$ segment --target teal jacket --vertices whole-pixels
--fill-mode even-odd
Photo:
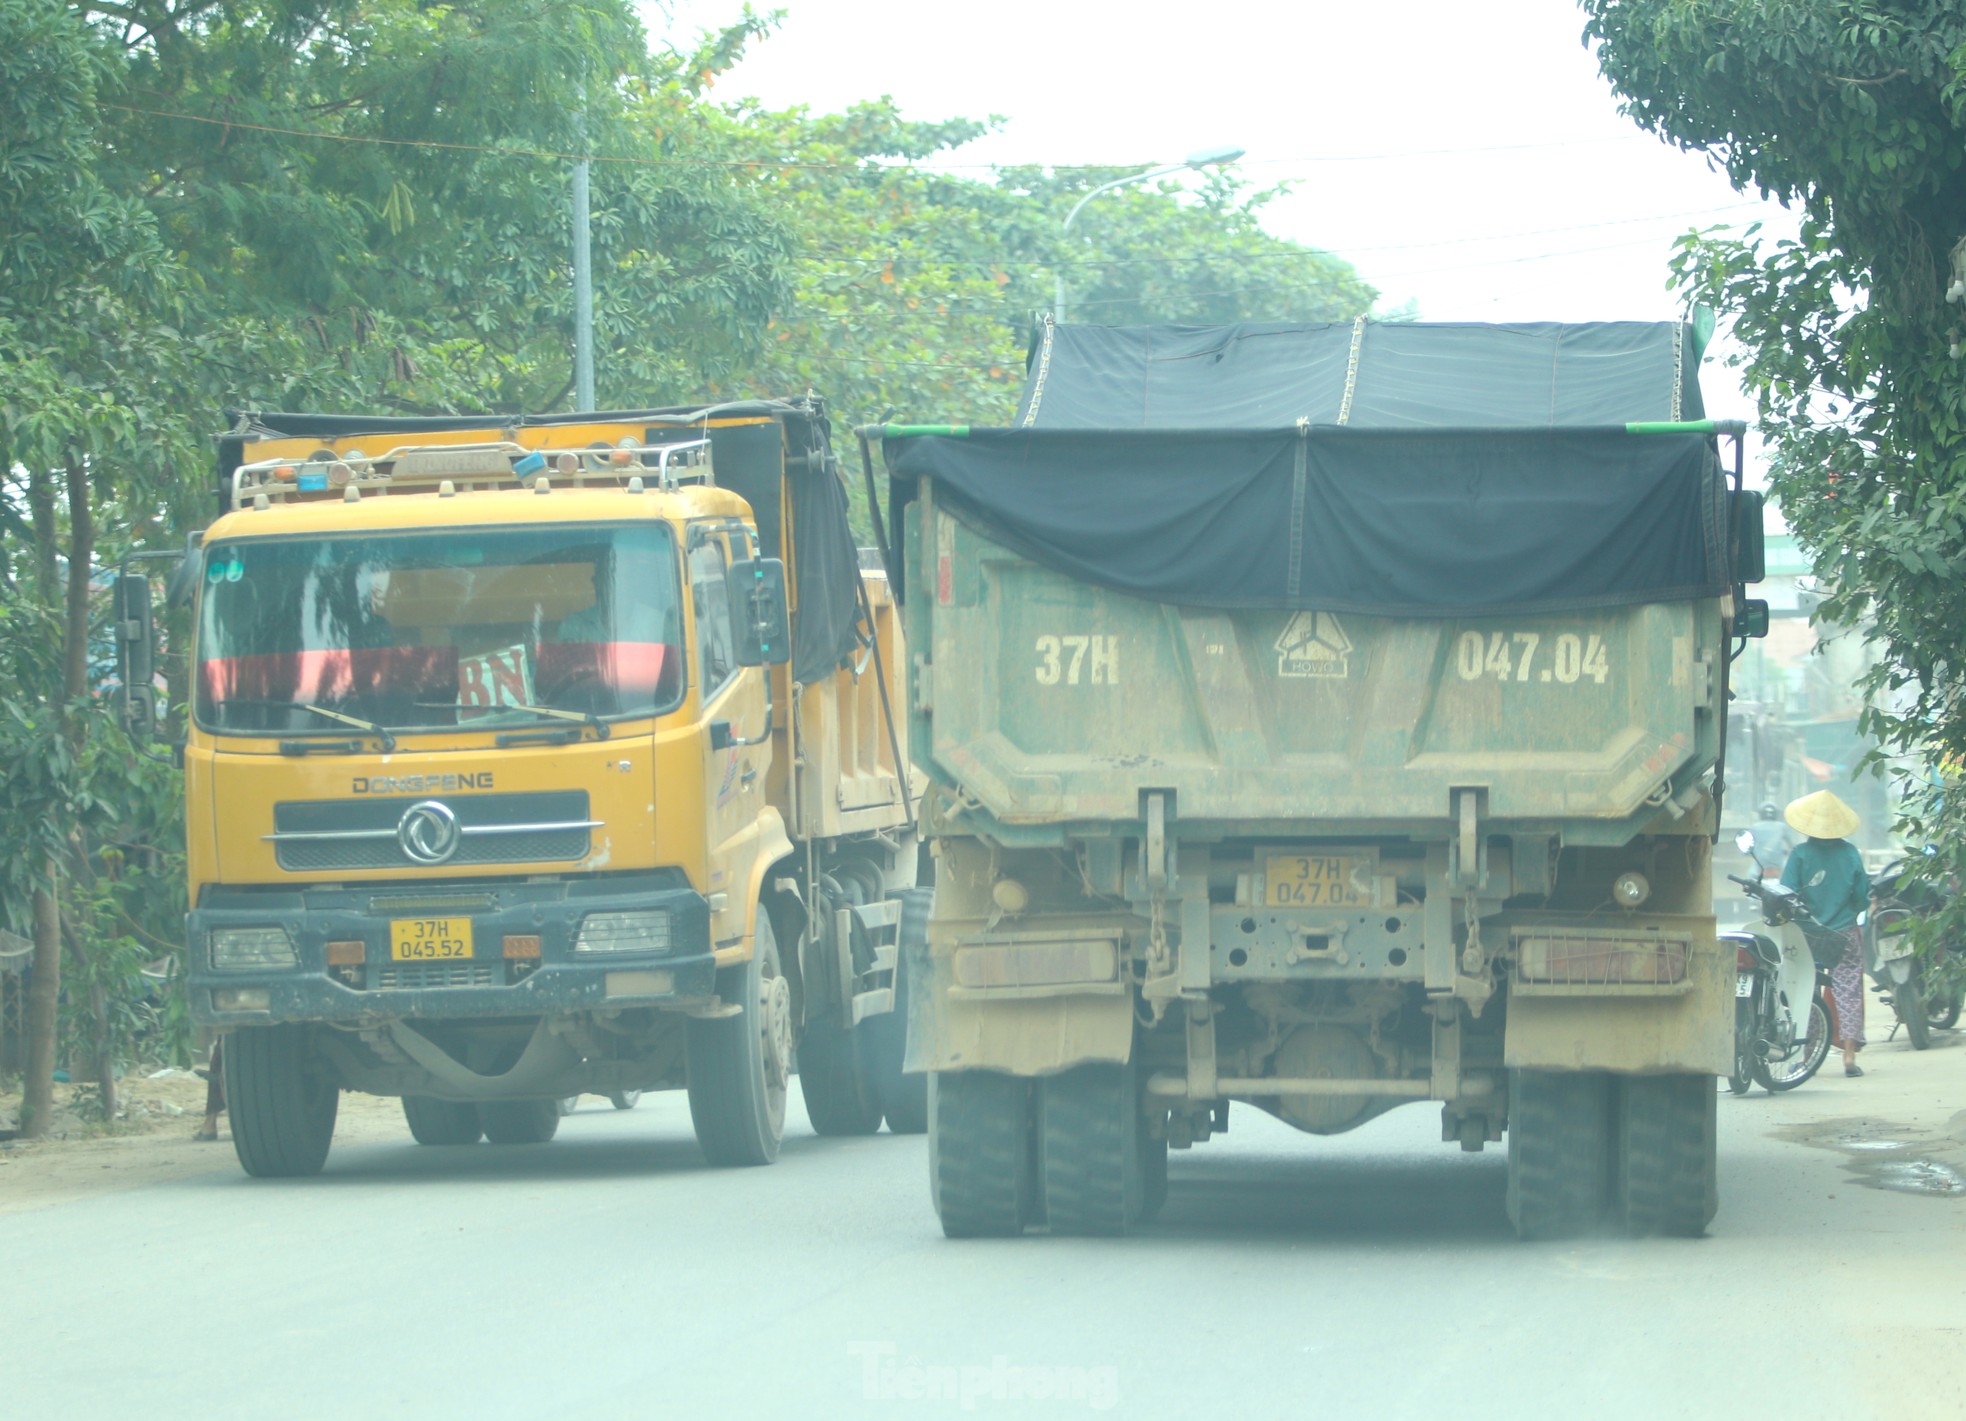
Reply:
[[[1868,906],[1870,883],[1860,852],[1846,840],[1808,839],[1796,847],[1788,856],[1780,882],[1799,893],[1813,916],[1825,927],[1839,930],[1854,926],[1860,913]]]

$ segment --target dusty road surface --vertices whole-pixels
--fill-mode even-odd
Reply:
[[[1946,1032],[1930,1053],[1880,1044],[1856,1082],[1829,1073],[1790,1096],[1721,1097],[1723,1208],[1707,1240],[1520,1245],[1503,1220],[1503,1156],[1439,1146],[1434,1110],[1415,1105],[1338,1140],[1316,1141],[1239,1108],[1228,1137],[1174,1158],[1169,1207],[1146,1235],[1121,1241],[944,1242],[928,1208],[922,1139],[821,1141],[797,1117],[777,1167],[715,1172],[699,1163],[681,1096],[650,1096],[628,1114],[590,1097],[547,1147],[419,1149],[379,1103],[363,1102],[318,1180],[261,1183],[239,1174],[228,1149],[157,1137],[0,1154],[0,1415],[28,1418],[376,1418],[1044,1416],[1382,1418],[1938,1418],[1966,1417],[1966,1038]]]

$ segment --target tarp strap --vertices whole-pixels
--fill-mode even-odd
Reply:
[[[1367,320],[1363,314],[1354,320],[1348,355],[1346,378],[1336,423],[1340,425],[1348,424],[1356,387],[1363,341]]]
[[[1670,419],[1673,423],[1682,420],[1682,396],[1684,377],[1685,323],[1675,323],[1675,339],[1673,343],[1674,368],[1671,390]]]
[[[1033,426],[1037,418],[1044,393],[1046,380],[1050,367],[1056,323],[1052,313],[1046,313],[1042,319],[1039,348],[1037,354],[1037,368],[1033,378],[1030,402],[1022,424],[1025,428]]]
[[[1287,576],[1287,596],[1292,599],[1298,598],[1300,591],[1308,476],[1309,418],[1299,420],[1298,438],[1295,451]]]

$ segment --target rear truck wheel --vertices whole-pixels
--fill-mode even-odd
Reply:
[[[429,1097],[407,1096],[402,1098],[402,1109],[411,1134],[418,1144],[428,1146],[470,1145],[478,1141],[484,1132],[477,1107],[471,1104],[450,1102]]]
[[[642,1094],[641,1089],[609,1092],[607,1097],[614,1109],[618,1111],[626,1111],[634,1109]]]
[[[1082,1065],[1045,1079],[1041,1084],[1039,1141],[1045,1210],[1053,1234],[1100,1236],[1121,1236],[1146,1220],[1150,1143],[1142,1112],[1138,1074],[1132,1064],[1102,1063]]]
[[[714,1166],[755,1166],[775,1161],[782,1139],[793,1042],[790,993],[768,915],[760,909],[751,961],[718,971],[716,990],[725,1003],[741,1008],[735,1016],[690,1019],[687,1024],[688,1095],[692,1124],[706,1160]]]
[[[927,1094],[929,1172],[932,1202],[947,1238],[1004,1237],[1019,1235],[1034,1219],[1036,1204],[1033,1144],[1033,1081],[988,1070],[932,1074]]]
[[[1602,1227],[1610,1200],[1611,1079],[1605,1072],[1569,1072],[1520,1069],[1510,1072],[1507,1165],[1507,1211],[1519,1237],[1528,1240],[1563,1239],[1590,1233]]]
[[[897,1134],[920,1134],[928,1130],[927,1074],[905,1072],[908,1020],[909,960],[923,954],[933,902],[933,889],[917,888],[898,893],[902,905],[897,932],[893,1011],[863,1023],[874,1082],[890,1132]]]
[[[1921,1051],[1928,1049],[1931,1043],[1929,1024],[1926,1014],[1923,977],[1914,968],[1908,980],[1892,985],[1891,996],[1894,1011],[1905,1027],[1907,1038],[1914,1049]]]
[[[495,1145],[525,1145],[546,1143],[555,1137],[561,1117],[559,1101],[552,1099],[487,1102],[477,1107],[486,1140]]]
[[[822,1136],[865,1136],[879,1131],[882,1109],[861,1038],[879,1018],[865,1020],[857,1030],[848,1030],[829,1012],[825,1018],[807,1022],[798,1040],[798,1075],[807,1113],[815,1132]]]
[[[1147,1133],[1143,1121],[1141,1138],[1143,1190],[1141,1224],[1152,1223],[1159,1215],[1167,1200],[1169,1145],[1164,1135],[1154,1136]]]
[[[1695,1073],[1620,1077],[1616,1084],[1617,1105],[1614,1146],[1618,1214],[1626,1232],[1632,1236],[1700,1237],[1717,1210],[1717,1094],[1712,1077]]]
[[[298,1024],[236,1029],[224,1039],[224,1066],[228,1109],[235,1152],[246,1173],[256,1177],[295,1177],[319,1173],[331,1146],[338,1106],[338,1084],[313,1046],[310,1031]]]
[[[1781,1092],[1794,1089],[1813,1077],[1827,1058],[1831,1043],[1831,1021],[1829,1008],[1820,990],[1812,999],[1805,1038],[1785,1061],[1772,1063],[1756,1060],[1753,1067],[1755,1079],[1771,1092]]]

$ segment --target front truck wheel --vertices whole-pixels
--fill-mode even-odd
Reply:
[[[997,1072],[978,1070],[931,1075],[928,1082],[927,1103],[931,1198],[947,1238],[1016,1236],[1034,1219],[1036,1200],[1032,1138],[1033,1081]]]
[[[556,1099],[485,1102],[477,1108],[485,1137],[493,1145],[525,1145],[546,1143],[556,1135],[561,1117],[560,1102]]]
[[[1510,1072],[1507,1166],[1507,1211],[1519,1237],[1528,1240],[1562,1239],[1593,1232],[1602,1226],[1609,1202],[1610,1186],[1612,1092],[1610,1076],[1603,1072],[1569,1072],[1520,1069]]]
[[[690,1019],[687,1024],[688,1095],[691,1117],[699,1145],[709,1163],[718,1166],[752,1166],[772,1163],[778,1155],[783,1132],[792,1047],[791,1002],[769,916],[759,909],[753,953],[749,962],[718,971],[717,992],[726,1004],[740,1008],[734,1016]]]
[[[318,1173],[324,1165],[332,1140],[338,1106],[338,1083],[313,1045],[310,1031],[298,1024],[237,1029],[225,1038],[224,1062],[227,1105],[235,1151],[244,1170],[254,1177],[294,1177]]]
[[[1143,1115],[1138,1072],[1132,1064],[1098,1063],[1079,1066],[1047,1079],[1042,1083],[1040,1136],[1044,1207],[1053,1234],[1118,1236],[1147,1221],[1164,1197],[1165,1140],[1150,1136]]]
[[[1614,1146],[1618,1211],[1625,1230],[1633,1236],[1699,1237],[1717,1212],[1717,1094],[1712,1076],[1693,1074],[1620,1077]]]
[[[476,1105],[439,1100],[431,1097],[407,1096],[402,1099],[403,1114],[414,1139],[419,1145],[432,1146],[470,1145],[477,1142],[484,1132]]]

